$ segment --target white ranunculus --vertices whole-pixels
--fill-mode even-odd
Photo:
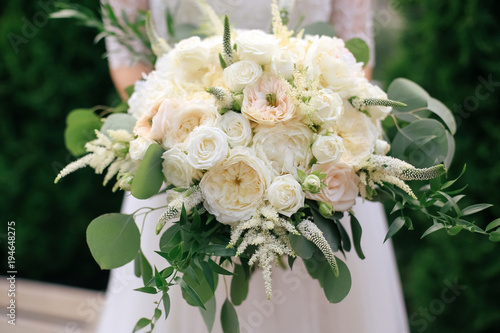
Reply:
[[[327,129],[333,125],[340,117],[343,113],[344,109],[342,100],[338,94],[328,89],[322,89],[316,94],[312,96],[310,102],[309,100],[309,105],[315,109],[311,116],[314,123],[318,125],[323,129]]]
[[[309,163],[312,159],[312,155],[310,145],[312,141],[313,133],[307,126],[299,122],[290,122],[285,125],[279,123],[274,126],[256,126],[252,147],[255,151],[258,157],[262,159],[273,171],[275,176],[290,173],[297,179],[297,168],[306,172],[309,168]]]
[[[177,187],[185,188],[193,185],[193,180],[200,180],[203,174],[201,170],[197,170],[188,163],[187,156],[185,153],[176,148],[171,148],[162,155],[163,162],[162,163],[162,169],[167,183],[172,184]]]
[[[140,136],[137,137],[137,138],[131,141],[130,142],[129,150],[130,156],[133,160],[142,160],[147,150],[151,144],[156,142],[146,137]]]
[[[175,45],[175,51],[177,60],[184,70],[192,72],[197,72],[200,68],[204,67],[208,60],[209,52],[209,48],[201,40],[197,35],[192,37],[188,38],[181,41]]]
[[[235,40],[237,47],[237,51],[241,60],[249,60],[261,65],[266,65],[270,63],[273,55],[278,47],[278,41],[274,35],[267,34],[259,30],[247,30],[239,33]]]
[[[340,160],[344,151],[344,147],[342,138],[337,135],[333,134],[327,135],[318,135],[312,146],[312,152],[318,163],[322,164],[325,163],[334,163]]]
[[[291,174],[281,176],[275,177],[272,181],[267,192],[267,199],[272,206],[280,213],[289,217],[296,212],[302,207],[304,206],[305,194],[300,185]]]
[[[252,61],[247,60],[243,60],[235,63],[229,66],[224,69],[223,76],[224,82],[229,89],[234,92],[241,92],[246,86],[254,83],[261,77],[262,73],[262,67],[256,63]]]
[[[233,111],[228,111],[218,119],[218,125],[221,130],[226,133],[228,142],[231,148],[238,146],[248,146],[251,141],[252,137],[252,131],[250,123],[246,117],[240,113],[237,113]]]
[[[191,134],[187,145],[188,161],[190,165],[196,169],[208,169],[223,159],[227,157],[229,149],[226,135],[220,128],[204,126],[195,128]]]
[[[166,99],[161,104],[156,114],[152,119],[151,129],[149,133],[149,137],[154,140],[161,141],[165,148],[177,147],[184,150],[188,142],[189,136],[194,129],[200,126],[215,126],[219,114],[216,106],[214,100],[195,100],[187,101],[183,99]]]
[[[345,112],[335,124],[336,133],[342,138],[345,149],[341,159],[344,162],[352,166],[357,164],[369,155],[373,153],[379,134],[377,128],[365,114],[355,109],[347,102],[344,102],[344,108]]]
[[[238,146],[230,151],[229,157],[208,170],[200,182],[200,187],[205,199],[204,205],[208,212],[214,215],[219,222],[228,224],[246,220],[252,217],[256,210],[262,203],[267,189],[271,180],[271,173],[262,160],[255,156],[251,148]]]
[[[320,77],[320,85],[324,88],[328,88],[338,93],[343,98],[352,96],[352,91],[356,91],[363,79],[362,63],[358,63],[350,51],[346,49],[342,40],[334,37],[323,36],[312,40],[312,44],[308,49],[305,62],[307,69],[307,75],[310,80]]]

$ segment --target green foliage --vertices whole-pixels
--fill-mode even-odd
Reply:
[[[416,82],[451,109],[457,124],[455,157],[449,173],[455,176],[462,165],[467,164],[467,171],[454,186],[459,189],[467,184],[466,197],[459,201],[464,207],[475,203],[488,202],[498,204],[499,200],[500,174],[499,146],[500,134],[498,130],[500,97],[498,93],[500,77],[498,58],[500,51],[500,27],[497,16],[499,3],[492,0],[479,1],[403,0],[396,3],[406,22],[397,50],[389,45],[386,30],[378,33],[377,52],[377,64],[375,76],[387,83],[395,77],[406,77]],[[418,239],[428,226],[423,224],[423,217],[417,214],[412,217],[417,234],[411,232],[399,233],[394,239],[412,332],[444,333],[459,332],[494,332],[500,324],[499,311],[500,288],[497,282],[500,275],[500,264],[497,259],[498,243],[484,242],[484,236],[461,233],[451,238],[444,232],[436,232],[422,239]],[[456,282],[467,289],[461,290],[451,302],[446,302],[443,310],[435,314],[431,312],[430,303],[448,289],[447,284]],[[476,225],[483,228],[500,215],[500,209],[498,205],[473,216]],[[432,320],[423,320],[425,310],[430,312]]]
[[[69,113],[66,119],[66,127],[64,135],[65,143],[68,150],[75,156],[79,156],[86,153],[85,144],[90,141],[96,138],[95,131],[99,129],[102,125],[99,117],[94,113],[92,109],[76,109]]]
[[[158,144],[155,143],[150,145],[146,152],[142,161],[132,182],[131,188],[131,192],[133,196],[139,199],[146,199],[158,193],[163,183],[162,160],[162,154],[164,153],[164,149]]]
[[[369,53],[369,48],[366,42],[363,40],[359,38],[353,38],[345,42],[345,46],[354,56],[357,62],[361,62],[363,63],[363,67],[367,65],[369,61],[370,56]]]

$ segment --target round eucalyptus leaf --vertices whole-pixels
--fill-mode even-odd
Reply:
[[[357,62],[361,62],[364,64],[363,67],[367,65],[369,61],[370,56],[369,55],[369,48],[366,42],[363,40],[359,38],[352,38],[345,42],[345,46],[354,56]]]
[[[339,268],[339,276],[336,278],[332,270],[333,269],[324,269],[323,283],[322,283],[326,297],[332,303],[338,303],[344,299],[348,294],[351,288],[351,275],[349,270],[346,264],[340,259],[336,258],[337,263]]]
[[[133,196],[139,199],[146,199],[158,193],[163,183],[162,160],[163,162],[162,156],[164,149],[159,144],[155,143],[150,145],[144,156],[134,177],[131,186],[131,192]]]
[[[317,22],[308,25],[304,27],[304,34],[309,35],[316,35],[323,36],[321,35],[332,37],[336,34],[335,33],[334,27],[330,24],[326,22]]]
[[[92,109],[76,109],[69,113],[66,119],[66,126],[64,134],[65,144],[68,150],[75,156],[79,156],[86,153],[85,144],[90,141],[96,139],[95,129],[101,129],[102,123],[99,117],[94,113]]]
[[[117,114],[112,114],[108,116],[105,120],[103,126],[102,124],[101,132],[108,136],[107,130],[125,130],[130,133],[132,133],[136,123],[137,119],[130,115],[121,113],[115,113]]]

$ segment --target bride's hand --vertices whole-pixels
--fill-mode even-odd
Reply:
[[[132,85],[137,81],[141,79],[143,73],[149,73],[152,69],[151,67],[139,63],[135,65],[130,67],[126,67],[110,68],[111,77],[118,92],[123,100],[127,101],[129,97],[125,91],[126,88]]]

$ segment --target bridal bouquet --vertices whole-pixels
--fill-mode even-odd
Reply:
[[[360,40],[345,41],[335,37],[295,34],[282,23],[283,14],[273,5],[272,35],[259,30],[233,31],[226,17],[223,22],[207,8],[214,36],[202,39],[196,36],[181,40],[172,48],[155,33],[150,20],[146,20],[147,33],[157,58],[155,70],[136,83],[127,112],[98,117],[93,111],[77,110],[68,117],[67,141],[75,143],[83,128],[95,130],[95,137],[81,146],[72,144],[72,150],[85,155],[62,170],[56,181],[79,168],[90,166],[98,173],[106,172],[104,184],[116,177],[115,189],[124,189],[141,200],[166,191],[164,207],[142,209],[131,215],[107,214],[96,218],[88,227],[87,238],[92,255],[103,269],[115,268],[135,260],[137,274],[143,278],[144,286],[139,291],[160,295],[166,317],[170,306],[168,290],[178,284],[187,302],[203,309],[209,328],[215,314],[214,293],[220,275],[232,275],[231,292],[222,308],[222,324],[225,331],[231,331],[231,323],[237,323],[233,304],[239,304],[246,298],[251,270],[258,267],[264,276],[266,297],[272,298],[272,267],[287,258],[290,268],[298,256],[304,261],[311,277],[318,280],[329,302],[339,302],[348,294],[351,283],[349,269],[339,257],[353,247],[360,257],[365,258],[360,244],[362,229],[351,209],[360,195],[363,200],[391,199],[395,202],[393,213],[399,213],[389,228],[387,239],[404,226],[412,229],[412,220],[405,215],[406,210],[419,210],[433,222],[425,235],[442,228],[455,235],[463,229],[474,232],[488,233],[463,217],[489,207],[485,204],[458,208],[458,191],[450,189],[454,181],[440,182],[453,155],[454,120],[449,110],[415,84],[405,79],[394,80],[386,93],[364,77],[365,47]],[[162,211],[155,231],[161,235],[158,254],[169,262],[166,269],[152,268],[141,251],[139,230],[134,220],[158,209]],[[142,318],[136,328],[153,327],[162,312],[158,306],[150,319]],[[350,219],[351,239],[340,220],[345,216]],[[489,232],[491,240],[499,240],[499,231]],[[487,231],[494,230],[500,223],[493,221]]]

